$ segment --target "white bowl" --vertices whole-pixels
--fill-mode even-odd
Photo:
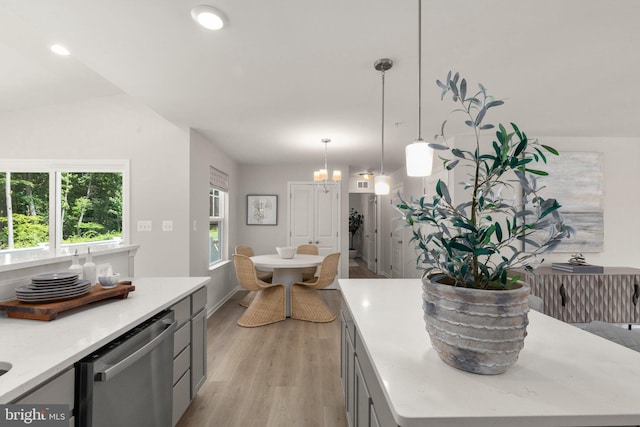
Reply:
[[[297,248],[294,246],[290,246],[288,247],[276,247],[276,249],[281,258],[285,259],[289,259],[294,257]]]
[[[110,275],[100,276],[98,278],[99,283],[101,284],[103,288],[111,288],[115,287],[118,283],[120,279],[120,275],[119,273],[115,273]]]

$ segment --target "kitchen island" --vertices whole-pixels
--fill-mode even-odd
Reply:
[[[392,426],[621,426],[640,425],[640,354],[540,313],[530,311],[528,335],[518,361],[504,375],[482,376],[457,370],[442,362],[431,345],[424,325],[420,279],[339,279],[339,285],[345,302],[341,311],[342,329],[341,374],[348,417],[352,426],[369,425]]]
[[[107,300],[61,314],[57,319],[47,322],[32,320],[8,318],[0,318],[0,364],[10,364],[11,368],[4,375],[0,375],[0,403],[10,403],[41,384],[72,367],[75,362],[88,355],[154,315],[172,306],[205,286],[210,277],[151,277],[131,279],[135,289],[127,298]]]

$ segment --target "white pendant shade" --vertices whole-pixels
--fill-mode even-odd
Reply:
[[[385,195],[389,194],[390,190],[390,180],[391,182],[390,176],[382,175],[378,175],[374,177],[374,190],[376,195]]]
[[[429,147],[425,141],[421,140],[417,140],[406,146],[405,150],[406,158],[406,164],[407,176],[414,177],[423,177],[431,175],[433,160],[433,149]]]
[[[340,181],[341,181],[341,171],[339,170],[334,170],[332,176],[332,180],[337,182]]]

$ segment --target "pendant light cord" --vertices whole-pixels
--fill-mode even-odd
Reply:
[[[385,103],[385,72],[386,71],[382,70],[382,115],[381,138],[381,145],[382,149],[381,156],[381,175],[384,175],[383,164],[384,166],[384,123],[385,111],[384,107]]]
[[[422,1],[418,0],[418,48],[418,141],[422,140],[421,135],[421,62],[421,54],[422,50],[421,45],[422,36],[421,25],[421,15],[422,17],[421,5]]]

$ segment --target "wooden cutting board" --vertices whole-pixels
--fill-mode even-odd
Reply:
[[[0,311],[7,312],[8,317],[48,321],[53,320],[57,317],[59,313],[83,306],[88,304],[106,299],[113,298],[124,299],[128,297],[129,292],[134,291],[136,287],[127,282],[123,282],[129,284],[119,284],[114,288],[108,289],[104,289],[98,284],[94,285],[88,294],[71,299],[46,303],[28,303],[15,300],[0,302]]]

